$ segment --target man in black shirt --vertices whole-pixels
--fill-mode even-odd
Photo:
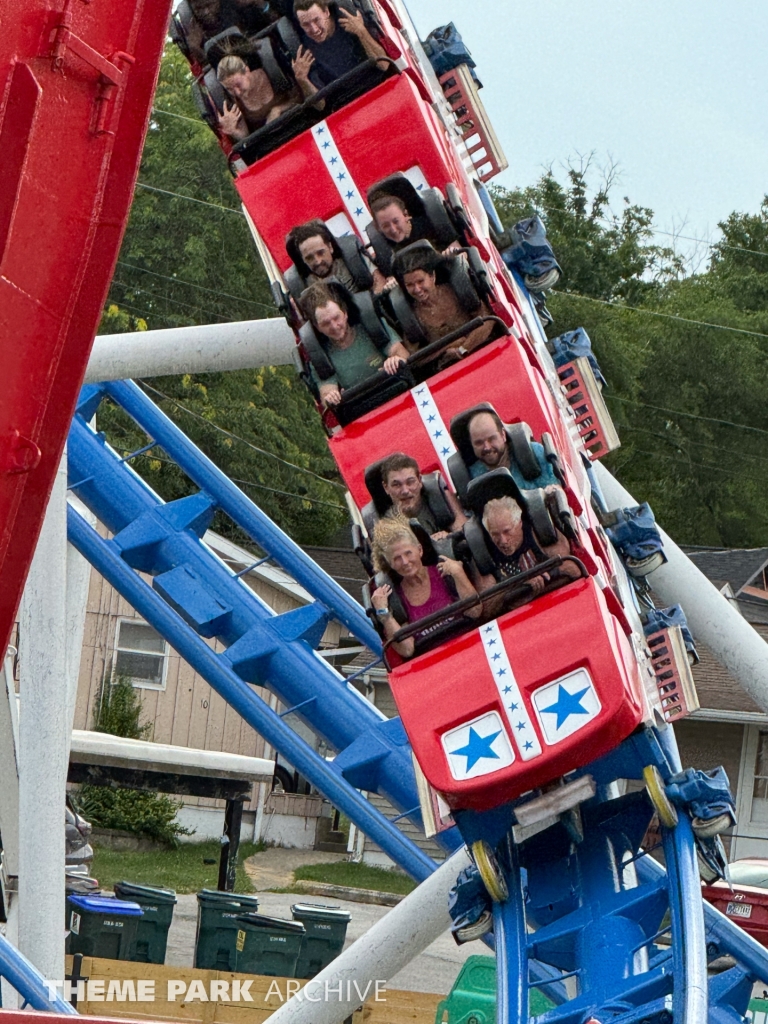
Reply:
[[[318,90],[335,81],[368,59],[386,58],[384,50],[373,38],[366,27],[361,12],[353,13],[340,9],[336,15],[331,9],[329,0],[296,0],[294,11],[302,39],[293,68],[296,79],[305,96],[309,97]]]
[[[394,517],[403,516],[408,519],[417,519],[434,541],[449,536],[447,531],[438,529],[436,518],[427,500],[418,464],[415,459],[403,453],[396,453],[386,458],[381,467],[381,477],[384,490],[393,504],[384,516]],[[446,490],[445,500],[454,516],[452,530],[459,530],[467,520],[454,495]]]

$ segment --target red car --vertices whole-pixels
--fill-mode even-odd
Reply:
[[[722,880],[702,887],[702,896],[725,915],[740,925],[746,932],[763,945],[768,947],[768,858],[744,858],[729,864],[730,884]]]

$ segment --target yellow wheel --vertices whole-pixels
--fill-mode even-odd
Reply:
[[[670,829],[676,827],[678,820],[677,811],[667,796],[662,778],[656,766],[650,765],[644,768],[643,775],[645,784],[652,803],[658,815],[661,824]]]
[[[508,888],[495,855],[487,843],[483,840],[478,840],[472,844],[471,850],[474,861],[482,880],[489,895],[494,902],[505,902],[509,895]]]

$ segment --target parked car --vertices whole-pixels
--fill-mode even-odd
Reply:
[[[704,898],[764,946],[768,947],[768,858],[744,858],[729,864],[730,883],[721,880],[703,886],[702,893]]]

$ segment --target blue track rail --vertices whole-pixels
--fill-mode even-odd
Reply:
[[[76,1015],[76,1010],[58,994],[51,995],[45,980],[35,966],[4,937],[0,934],[0,976],[16,989],[23,1001],[23,1008],[27,1007],[35,1010],[52,1012],[61,1014]]]
[[[314,651],[330,618],[339,620],[376,652],[380,642],[361,609],[207,459],[134,383],[119,383],[85,388],[71,429],[68,450],[71,489],[115,536],[106,541],[71,507],[68,512],[69,540],[154,628],[276,749],[415,879],[424,879],[436,865],[360,795],[361,789],[383,793],[400,813],[420,822],[410,749],[400,721],[386,719]],[[565,819],[516,847],[506,839],[515,816],[511,807],[487,816],[460,815],[462,833],[469,843],[482,836],[499,849],[510,897],[494,907],[494,940],[498,961],[498,1024],[525,1024],[530,987],[542,986],[559,1006],[538,1019],[543,1024],[585,1024],[592,1016],[601,1024],[732,1024],[742,1021],[753,982],[768,977],[767,952],[709,906],[702,907],[692,831],[684,813],[675,829],[664,831],[664,851],[669,873],[637,850],[653,810],[643,791],[616,796],[615,780],[641,778],[644,765],[654,764],[666,780],[680,768],[672,730],[635,735],[613,753],[584,769],[597,782],[597,796],[581,808],[581,835]],[[270,556],[305,587],[315,602],[278,616],[201,541],[216,511],[222,509]],[[108,394],[200,487],[197,495],[165,504],[87,423]],[[263,684],[339,753],[331,764],[325,761],[254,691],[251,683]],[[731,953],[737,966],[707,982],[707,955]],[[668,952],[654,944],[669,912],[673,942]],[[455,849],[462,841],[455,828],[439,836],[446,849]],[[225,650],[217,654],[205,640],[219,638]]]

